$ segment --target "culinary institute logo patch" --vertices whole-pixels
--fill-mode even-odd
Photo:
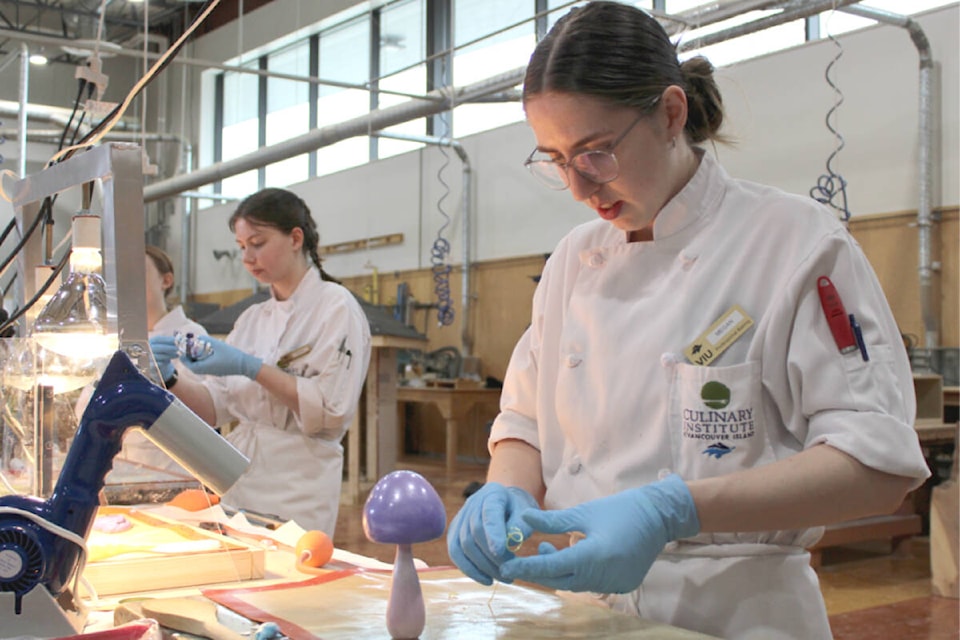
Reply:
[[[733,452],[737,448],[734,441],[750,439],[755,435],[754,410],[749,406],[742,407],[738,404],[729,387],[719,381],[708,381],[701,387],[699,406],[682,408],[682,420],[683,438],[690,440],[703,441],[706,446],[700,453],[718,460]]]

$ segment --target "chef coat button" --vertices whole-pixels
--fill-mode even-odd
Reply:
[[[660,469],[658,472],[658,480],[662,480],[664,479],[673,473],[671,469],[665,468],[664,469]]]
[[[574,475],[580,472],[582,468],[582,464],[579,459],[573,459],[568,466],[568,470],[570,474]]]
[[[566,357],[566,363],[567,367],[572,368],[576,367],[582,362],[582,358],[575,354],[571,354]]]
[[[589,262],[590,266],[595,267],[599,267],[603,265],[605,260],[603,256],[598,253],[594,253],[596,254],[591,255]]]
[[[661,354],[660,361],[662,367],[666,368],[670,368],[674,366],[679,361],[679,357],[677,354],[670,352],[666,352]]]
[[[679,254],[679,258],[681,265],[684,270],[689,270],[697,260],[698,255]]]

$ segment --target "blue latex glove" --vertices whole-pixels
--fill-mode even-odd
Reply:
[[[150,347],[158,366],[161,377],[163,381],[169,380],[173,375],[175,368],[172,361],[178,358],[178,351],[173,337],[165,336],[154,336],[149,339]]]
[[[258,358],[224,342],[208,336],[198,336],[197,339],[207,343],[212,347],[214,353],[197,360],[193,360],[188,357],[182,357],[180,362],[196,374],[220,376],[242,375],[254,380],[261,368],[263,363],[262,359]]]
[[[512,559],[500,567],[504,578],[525,580],[560,590],[605,593],[627,593],[639,587],[656,558],[668,542],[696,535],[701,529],[692,496],[680,476],[672,475],[661,481],[584,503],[570,509],[551,511],[526,511],[521,516],[534,530],[550,533],[582,532],[585,538],[560,551],[546,541],[540,544],[537,555]]]
[[[449,525],[447,537],[448,552],[452,561],[469,577],[482,584],[489,586],[496,580],[511,582],[500,574],[500,564],[516,556],[507,547],[508,532],[517,528],[522,536],[520,542],[532,533],[531,526],[519,518],[520,513],[539,509],[536,501],[528,492],[516,487],[506,487],[496,482],[488,482],[468,499]]]

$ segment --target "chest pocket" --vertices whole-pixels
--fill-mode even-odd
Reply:
[[[677,362],[673,367],[669,396],[669,421],[674,470],[687,480],[713,477],[775,461],[763,412],[759,362],[748,362],[728,367],[706,367]]]

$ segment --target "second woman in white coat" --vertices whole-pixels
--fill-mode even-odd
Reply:
[[[260,283],[270,285],[271,299],[244,310],[224,342],[212,340],[213,355],[193,362],[188,356],[180,360],[195,373],[207,374],[202,383],[181,379],[168,380],[168,388],[212,426],[236,425],[226,437],[252,461],[248,470],[223,498],[225,505],[296,521],[302,528],[322,530],[333,537],[339,503],[343,460],[342,439],[355,414],[369,361],[371,345],[369,324],[355,296],[321,270],[317,230],[307,205],[297,195],[281,189],[265,189],[243,200],[229,221],[246,268]],[[176,343],[170,338],[152,338],[150,343],[164,376],[174,374],[171,361],[178,356]]]

